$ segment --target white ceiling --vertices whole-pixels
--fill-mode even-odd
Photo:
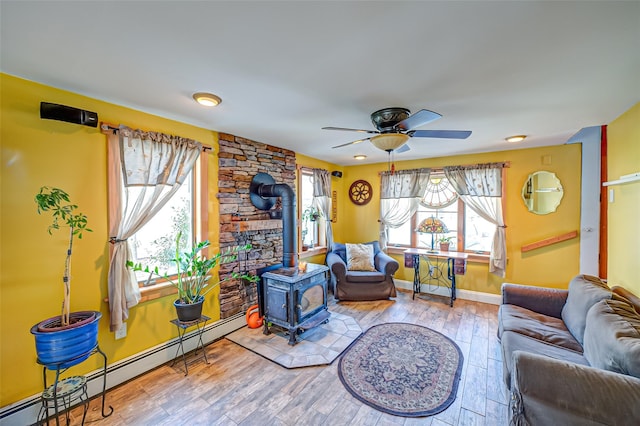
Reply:
[[[565,143],[580,128],[608,123],[640,100],[640,1],[517,1],[411,1],[318,1],[279,2],[217,1],[2,1],[0,5],[1,25],[1,68],[2,72],[164,117],[274,145],[342,165],[357,164],[352,155],[365,153],[369,162],[387,162],[387,155],[367,142],[338,149],[330,147],[361,138],[361,133],[321,130],[325,126],[373,129],[368,115],[376,109],[395,106],[436,111],[444,116],[420,129],[473,130],[467,140],[410,139],[410,151],[395,155],[398,160],[512,149],[503,138],[520,133],[530,135],[521,148]],[[196,104],[190,96],[196,91],[209,91],[223,98],[221,106],[209,110]]]

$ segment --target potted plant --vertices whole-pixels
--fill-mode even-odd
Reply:
[[[250,282],[256,282],[259,277],[243,273],[233,272],[220,281],[213,283],[208,282],[211,277],[209,273],[215,266],[235,261],[239,251],[250,249],[251,244],[229,248],[208,258],[199,252],[211,246],[208,240],[196,243],[189,252],[180,253],[179,249],[182,232],[179,232],[176,237],[175,257],[170,260],[176,265],[177,273],[170,275],[166,272],[161,273],[158,267],[151,268],[140,263],[135,263],[127,260],[127,266],[136,271],[143,271],[157,276],[166,280],[178,290],[178,298],[174,303],[178,319],[183,322],[195,321],[201,317],[204,296],[221,283],[233,279],[243,279]]]
[[[443,236],[438,239],[439,245],[441,251],[449,251],[450,246],[450,242],[455,238],[451,236]]]
[[[66,256],[63,278],[64,295],[61,315],[44,320],[33,326],[30,331],[35,336],[38,361],[45,365],[56,365],[63,369],[81,362],[88,357],[97,344],[97,328],[101,313],[97,311],[70,312],[71,280],[71,262],[74,237],[81,239],[84,231],[90,232],[86,215],[77,211],[78,206],[71,203],[69,195],[62,189],[43,186],[35,198],[39,214],[46,212],[51,212],[53,220],[48,229],[49,234],[53,236],[53,231],[65,226],[69,228],[69,240]]]

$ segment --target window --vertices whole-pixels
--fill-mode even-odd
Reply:
[[[299,175],[299,194],[298,198],[300,231],[300,242],[303,251],[319,247],[326,247],[326,239],[324,229],[324,218],[313,204],[314,192],[314,179],[313,170],[306,168],[301,168]]]
[[[160,272],[166,271],[169,276],[177,272],[175,262],[171,261],[175,256],[175,238],[181,231],[180,252],[189,251],[193,245],[194,225],[193,170],[186,181],[161,210],[130,239],[134,263],[157,266]],[[149,273],[138,271],[136,276],[140,284],[145,287],[156,283]],[[140,191],[141,187],[133,187],[128,190],[135,199]]]
[[[203,152],[185,181],[180,188],[155,216],[129,239],[132,250],[132,262],[157,267],[161,273],[166,272],[170,275],[175,274],[176,266],[170,259],[175,257],[175,240],[178,232],[182,232],[180,252],[189,251],[196,240],[200,241],[207,238],[206,233],[208,229],[207,215],[201,212],[207,208],[207,169],[208,155]],[[171,294],[176,292],[175,288],[158,277],[138,270],[136,277],[142,290],[142,301]],[[138,187],[129,187],[130,198],[135,200],[142,188]]]
[[[481,217],[465,205],[462,200],[451,197],[446,188],[450,188],[448,181],[443,175],[433,174],[430,178],[430,183],[422,199],[442,207],[431,208],[422,203],[410,220],[398,228],[389,228],[389,246],[397,246],[427,248],[432,248],[432,234],[423,234],[415,231],[421,221],[431,216],[438,218],[446,224],[449,232],[443,235],[441,234],[433,235],[434,248],[438,248],[437,240],[442,237],[452,237],[449,250],[487,254],[490,252],[495,226]],[[438,200],[437,204],[432,200]]]

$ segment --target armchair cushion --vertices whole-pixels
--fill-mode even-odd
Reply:
[[[374,250],[372,244],[352,244],[346,243],[347,267],[348,271],[376,271],[374,264]]]

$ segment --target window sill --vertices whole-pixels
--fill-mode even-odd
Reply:
[[[299,258],[302,259],[322,254],[324,254],[327,252],[327,248],[324,246],[317,246],[319,247],[315,247],[308,250],[299,252]]]
[[[169,282],[163,282],[147,287],[141,287],[141,296],[140,303],[164,297],[170,295],[179,293],[178,292],[177,288]]]
[[[490,256],[489,254],[467,252],[468,257],[467,258],[468,262],[480,263],[484,263],[488,264]],[[387,247],[387,253],[390,254],[403,255],[404,253],[410,247]],[[452,250],[452,254],[457,252]]]

